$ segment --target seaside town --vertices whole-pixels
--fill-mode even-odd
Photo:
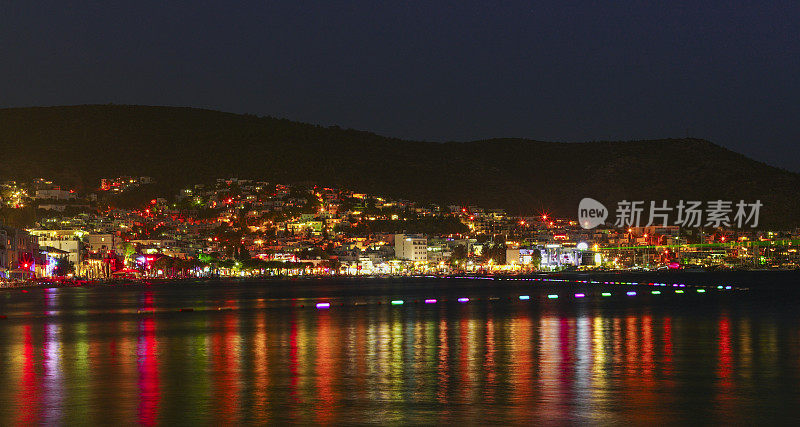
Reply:
[[[339,188],[293,186],[244,179],[228,178],[184,188],[177,194],[151,198],[134,206],[120,207],[126,196],[146,194],[156,181],[151,177],[123,177],[102,179],[93,191],[77,191],[43,178],[28,182],[5,181],[0,188],[2,211],[0,230],[0,276],[5,283],[66,278],[103,281],[149,278],[179,278],[326,275],[381,275],[522,274],[540,271],[694,269],[797,269],[800,263],[797,251],[798,231],[750,229],[682,228],[675,226],[620,227],[604,226],[588,230],[580,227],[575,218],[555,218],[543,211],[516,217],[498,209],[455,205],[444,206],[355,192]]]

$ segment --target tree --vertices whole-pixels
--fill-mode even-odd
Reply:
[[[333,258],[322,261],[320,264],[323,267],[328,269],[335,274],[338,274],[339,268],[341,267],[341,263],[338,259],[334,258]]]
[[[128,242],[124,242],[121,246],[125,263],[131,265],[135,264],[135,260],[137,253],[135,245]]]
[[[451,255],[448,261],[449,265],[455,267],[459,265],[464,263],[468,257],[468,252],[466,246],[462,244],[459,244],[452,249]]]
[[[530,266],[533,268],[539,268],[541,264],[541,251],[537,249],[535,249],[531,251],[531,257]]]
[[[174,265],[174,259],[171,257],[165,255],[160,257],[153,262],[153,269],[157,270],[161,270],[165,275],[169,275],[169,271]]]
[[[257,270],[263,270],[267,268],[267,262],[262,260],[258,258],[249,258],[251,259],[242,260],[241,264],[243,270],[250,270],[248,271]]]
[[[226,260],[221,260],[217,261],[218,268],[229,268],[227,269],[233,268],[235,264],[234,260],[230,259],[224,259]]]
[[[249,251],[242,246],[238,246],[238,250],[235,250],[235,258],[240,261],[249,260],[251,257]]]
[[[178,275],[183,276],[185,275],[185,271],[190,267],[191,263],[188,261],[181,258],[173,258],[172,268],[174,274]]]
[[[74,263],[67,258],[67,256],[62,256],[56,259],[56,265],[54,269],[54,274],[58,276],[64,276],[74,271]]]
[[[505,244],[502,243],[498,244],[494,244],[483,249],[483,257],[485,261],[492,261],[496,264],[505,264],[506,260],[506,248]]]
[[[205,268],[207,266],[209,266],[209,264],[202,261],[198,259],[190,259],[192,260],[188,260],[186,266],[186,270],[201,270]]]

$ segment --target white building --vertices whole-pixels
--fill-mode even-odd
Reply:
[[[506,264],[511,265],[529,265],[539,261],[538,259],[541,255],[540,249],[536,248],[531,249],[525,248],[520,248],[514,249],[510,248],[506,250]]]
[[[103,253],[117,250],[118,240],[117,236],[113,234],[102,234],[93,233],[86,235],[88,250],[93,253]]]
[[[399,259],[412,261],[415,262],[427,262],[427,239],[425,236],[419,235],[395,234],[395,257]]]
[[[549,244],[541,248],[541,259],[540,268],[553,270],[571,266],[594,265],[600,261],[595,256],[596,253],[588,250],[587,246],[579,247],[564,247],[558,244]]]
[[[81,241],[75,239],[71,240],[49,240],[46,238],[40,238],[39,243],[40,247],[47,247],[56,249],[67,252],[67,259],[72,262],[77,269],[83,259],[82,252],[83,245]]]
[[[35,229],[30,231],[30,235],[38,236],[39,247],[49,247],[68,252],[67,259],[72,262],[77,269],[83,260],[83,243],[81,239],[84,233],[80,230],[47,230]]]
[[[43,190],[36,190],[34,198],[38,200],[71,200],[76,199],[76,194],[72,192],[58,189],[45,189]]]

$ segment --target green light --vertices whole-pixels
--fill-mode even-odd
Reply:
[[[682,294],[685,292],[682,290],[676,290],[675,293],[678,294]]]
[[[717,286],[717,289],[723,289],[723,287],[724,286],[721,285]]]
[[[661,293],[660,291],[654,290],[656,291],[651,291],[651,294],[656,295],[660,295]]]
[[[705,289],[697,289],[697,292],[700,293],[704,293],[706,292]]]
[[[404,304],[404,301],[402,300],[392,300],[391,303],[393,305],[400,305]]]
[[[557,299],[558,297],[558,295],[554,294],[550,294],[549,296],[548,294],[548,299]]]
[[[626,250],[659,249],[672,248],[676,249],[697,248],[722,248],[733,247],[739,245],[744,245],[752,247],[760,246],[791,245],[800,245],[800,239],[784,239],[780,240],[753,241],[743,242],[708,243],[696,244],[684,244],[662,245],[636,246],[626,246],[608,247],[600,248],[601,251]]]
[[[610,297],[612,294],[609,292],[604,292],[600,294],[602,295],[600,296],[605,297]]]

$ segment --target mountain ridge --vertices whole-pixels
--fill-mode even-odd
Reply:
[[[5,159],[0,165],[0,177],[7,179],[50,177],[84,189],[97,188],[100,178],[127,175],[150,175],[171,188],[228,176],[263,179],[283,183],[310,182],[422,201],[477,205],[531,215],[545,212],[574,217],[579,199],[590,196],[605,203],[613,211],[620,200],[763,200],[762,222],[795,225],[800,215],[800,174],[777,168],[701,139],[665,139],[628,141],[550,142],[513,138],[501,138],[459,142],[434,142],[403,140],[360,130],[327,127],[271,117],[261,117],[188,107],[112,105],[0,108],[0,143]]]

